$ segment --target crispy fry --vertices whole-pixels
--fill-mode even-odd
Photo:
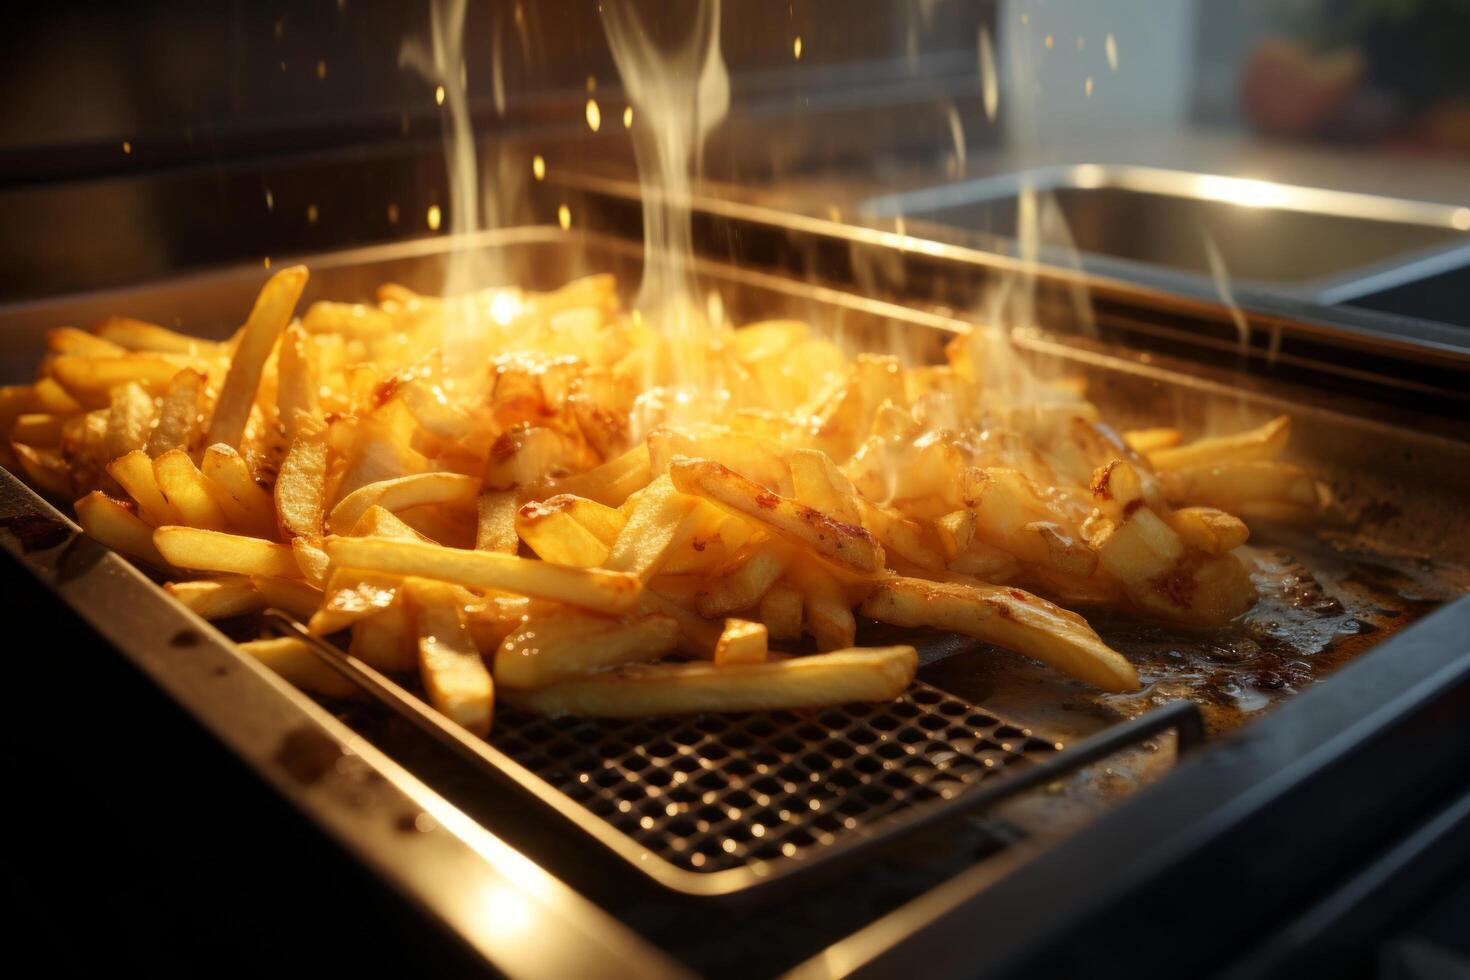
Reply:
[[[1122,656],[1105,645],[1083,619],[1036,596],[1011,587],[974,587],[895,578],[883,581],[861,607],[862,613],[880,621],[907,627],[930,626],[965,634],[1041,660],[1066,674],[1106,691],[1131,691],[1140,688],[1136,671]]]
[[[46,345],[48,351],[54,354],[75,354],[96,357],[108,357],[117,356],[127,353],[126,349],[101,337],[70,327],[59,327],[47,332]]]
[[[679,535],[683,522],[690,517],[695,501],[676,490],[669,478],[661,477],[628,499],[632,509],[626,524],[611,547],[604,563],[607,568],[627,573],[644,582],[655,573],[664,555]]]
[[[357,622],[352,625],[349,653],[382,672],[405,674],[417,670],[418,642],[414,620],[402,595],[395,592],[394,598],[386,608]]]
[[[867,531],[860,527],[843,523],[787,498],[782,497],[710,460],[676,458],[670,465],[670,478],[680,491],[702,497],[720,506],[754,520],[795,544],[809,549],[826,559],[860,573],[874,573],[883,567],[883,551]]]
[[[129,351],[183,354],[194,356],[212,354],[220,346],[209,341],[179,333],[157,325],[126,317],[112,317],[99,324],[94,331],[98,338]]]
[[[662,615],[650,615],[624,623],[614,619],[562,610],[542,616],[530,616],[519,626],[510,631],[496,653],[494,673],[496,682],[505,689],[532,689],[542,687],[594,671],[623,664],[656,660],[673,649],[677,643],[679,627],[675,619]]]
[[[428,541],[429,539],[406,523],[397,516],[383,508],[376,505],[368,508],[352,529],[351,535],[359,537],[382,537],[409,540]]]
[[[295,686],[308,692],[341,699],[361,699],[363,695],[356,685],[323,661],[310,648],[306,641],[298,637],[281,637],[269,639],[247,641],[240,644],[240,648]]]
[[[615,718],[633,718],[653,715],[782,710],[867,701],[887,701],[898,696],[911,683],[917,667],[917,653],[911,646],[851,649],[758,664],[719,666],[709,663],[629,665],[532,691],[506,691],[503,698],[514,707],[554,716],[569,715]]]
[[[156,407],[153,397],[138,384],[130,382],[112,390],[109,410],[106,450],[109,460],[146,447],[156,416]]]
[[[515,492],[510,490],[481,492],[478,499],[475,549],[516,555],[519,545],[517,526],[518,501]]]
[[[93,491],[76,502],[74,507],[78,522],[89,536],[117,552],[142,561],[159,569],[166,570],[170,567],[153,543],[153,528],[136,516],[123,504],[110,498],[100,491]]]
[[[255,482],[245,461],[233,448],[224,444],[217,444],[205,450],[201,470],[233,531],[251,536],[273,538],[277,532],[272,496]]]
[[[857,626],[849,603],[835,578],[826,570],[811,562],[796,561],[789,568],[786,575],[804,597],[804,611],[807,631],[811,634],[819,650],[827,651],[843,649],[853,646]]]
[[[169,503],[180,515],[182,523],[199,528],[220,531],[226,530],[227,519],[208,482],[189,456],[182,449],[173,449],[159,456],[153,463],[157,485]]]
[[[394,601],[401,582],[399,577],[347,568],[340,568],[332,571],[323,592],[324,598],[319,608],[309,614],[308,630],[316,635],[325,635],[347,628],[360,620],[387,609]]]
[[[169,502],[158,484],[152,460],[143,451],[135,451],[111,461],[107,468],[108,475],[138,504],[139,515],[143,521],[155,527],[182,523],[183,519],[177,508]]]
[[[287,613],[303,622],[309,620],[323,601],[323,591],[298,578],[285,578],[263,575],[251,575],[250,582],[269,606]]]
[[[449,506],[467,506],[474,502],[479,491],[479,479],[458,473],[428,472],[382,481],[359,488],[345,497],[332,509],[328,525],[329,530],[336,534],[348,533],[368,507],[376,505],[390,511],[400,511],[427,504],[439,504]]]
[[[325,551],[305,538],[298,537],[290,540],[290,549],[299,574],[309,583],[319,588],[324,587],[331,569],[331,561]]]
[[[630,574],[607,570],[569,568],[496,553],[467,551],[418,542],[332,536],[325,540],[325,549],[336,566],[361,568],[396,574],[438,579],[481,589],[496,589],[565,603],[580,608],[614,614],[624,613],[637,605],[640,581]]]
[[[756,545],[735,559],[735,569],[710,583],[709,588],[696,596],[695,607],[699,614],[708,618],[716,618],[755,607],[765,593],[784,572],[791,559],[787,549],[767,540]]]
[[[185,369],[176,373],[170,380],[162,399],[156,424],[148,439],[146,450],[149,456],[156,457],[172,449],[192,451],[201,429],[201,402],[206,380],[202,374],[192,369]]]
[[[494,699],[494,684],[468,630],[461,601],[453,588],[443,583],[410,578],[403,585],[417,626],[419,671],[430,701],[436,709],[474,734],[487,735],[491,727]]]
[[[1150,462],[1158,470],[1175,470],[1187,467],[1203,467],[1274,459],[1283,451],[1290,437],[1290,417],[1282,415],[1256,428],[1237,434],[1201,439],[1186,445],[1174,447],[1164,447],[1146,451]]]
[[[259,387],[265,363],[290,318],[307,280],[307,269],[303,266],[292,266],[276,272],[266,283],[259,296],[236,345],[227,376],[214,409],[206,438],[209,444],[224,443],[238,448]]]
[[[277,371],[277,417],[288,439],[294,439],[298,429],[300,417],[318,419],[321,414],[319,406],[319,381],[311,353],[314,348],[312,340],[300,325],[287,326],[281,337]]]
[[[1314,509],[1318,503],[1317,485],[1306,471],[1295,465],[1271,461],[1247,461],[1214,465],[1191,466],[1160,473],[1160,485],[1171,502],[1231,509],[1246,504],[1261,502],[1287,503]]]
[[[281,468],[275,485],[274,497],[282,538],[289,539],[294,536],[316,539],[324,533],[325,485],[327,461],[326,427],[316,420],[304,416]]]
[[[70,354],[54,357],[50,363],[51,377],[85,408],[104,408],[108,406],[113,388],[123,384],[136,383],[152,394],[161,394],[181,367],[177,362],[157,355],[129,354],[112,357],[98,357]]]
[[[587,568],[603,565],[608,560],[609,548],[566,510],[551,506],[547,503],[529,503],[515,512],[514,531],[543,560],[562,565]]]
[[[259,611],[265,607],[266,600],[245,575],[227,575],[216,578],[166,583],[164,587],[169,594],[199,616],[207,620],[223,619]]]
[[[251,575],[270,575],[296,578],[300,573],[291,549],[287,546],[252,538],[195,528],[176,526],[163,526],[155,530],[153,537],[156,548],[169,563],[180,568]]]
[[[779,641],[794,641],[800,638],[802,630],[803,599],[799,592],[783,582],[778,582],[765,592],[760,601],[758,619],[766,627],[770,638]]]

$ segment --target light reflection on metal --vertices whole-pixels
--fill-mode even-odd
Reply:
[[[984,108],[987,118],[991,123],[995,121],[999,101],[998,76],[992,39],[987,26],[981,26],[978,44],[980,77]]]
[[[539,181],[545,179],[546,170],[546,166],[544,158],[539,153],[533,157],[532,164],[532,172],[535,179]]]
[[[623,114],[623,124],[626,129],[631,128],[634,112],[633,107],[630,105],[625,108]]]
[[[801,36],[795,36],[793,43],[793,55],[795,60],[800,60],[803,48],[803,42]]]
[[[444,104],[445,96],[445,91],[444,86],[440,85],[435,88],[435,100],[436,104],[441,106]]]
[[[600,127],[601,118],[600,109],[595,99],[589,98],[587,101],[585,111],[586,121],[589,127],[593,132],[597,132]]]
[[[437,204],[429,206],[426,218],[429,229],[433,231],[438,231],[441,225],[442,217],[441,208]]]
[[[569,229],[571,224],[571,213],[569,207],[564,203],[558,206],[558,223],[563,230]]]

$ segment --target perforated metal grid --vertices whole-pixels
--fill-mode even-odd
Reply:
[[[508,711],[498,714],[492,744],[649,851],[679,868],[704,873],[799,859],[868,828],[907,806],[929,800],[953,798],[975,784],[1050,756],[1058,747],[931,686],[916,682],[901,699],[881,705],[853,705],[803,713],[726,714],[611,722],[577,718],[551,719]]]

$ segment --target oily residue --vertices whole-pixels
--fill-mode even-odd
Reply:
[[[17,539],[24,553],[50,549],[64,543],[70,536],[71,532],[64,523],[41,515],[20,515],[0,518],[0,527],[9,530]]]

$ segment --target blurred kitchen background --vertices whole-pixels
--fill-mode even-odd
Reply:
[[[1445,322],[1461,319],[1470,215],[1470,5],[1461,0],[997,0],[740,0],[721,10],[721,50],[730,74],[731,109],[702,152],[703,192],[714,198],[984,247],[1015,248],[1015,203],[1029,188],[1044,192],[1041,252],[1071,244],[1102,259],[1104,272],[1170,264],[1189,276],[1247,280],[1310,301],[1352,303]],[[451,224],[441,137],[450,104],[435,81],[402,64],[404,41],[430,33],[429,0],[305,0],[296,4],[206,0],[122,4],[86,1],[16,10],[0,43],[0,212],[0,298],[11,300],[137,283],[195,269],[445,233]],[[634,177],[627,107],[594,1],[469,0],[462,77],[477,138],[488,223],[556,222],[560,188],[587,178]],[[688,19],[685,4],[643,4],[657,37],[676,40]],[[1315,199],[1290,187],[1350,192]],[[1261,208],[1286,219],[1240,218]]]

